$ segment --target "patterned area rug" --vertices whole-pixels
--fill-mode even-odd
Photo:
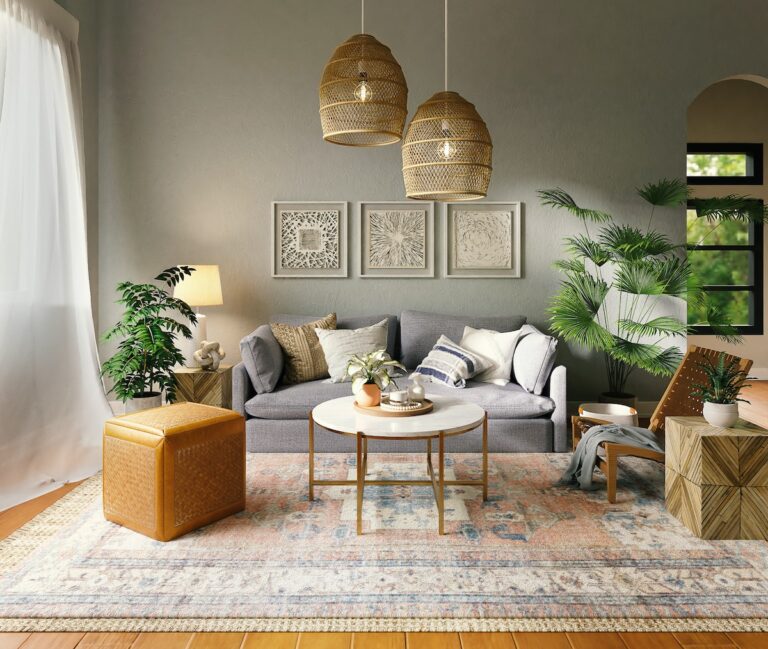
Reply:
[[[355,492],[353,487],[318,487],[316,502],[307,501],[305,454],[250,455],[248,459],[248,510],[168,543],[156,542],[102,519],[99,476],[89,480],[0,545],[0,630],[494,630],[768,630],[768,546],[762,542],[709,542],[696,539],[663,508],[663,467],[634,459],[623,462],[618,504],[607,504],[604,491],[584,492],[554,485],[568,461],[568,455],[491,455],[490,500],[484,504],[476,487],[449,488],[445,537],[436,534],[436,509],[430,487],[366,487],[364,505],[365,535],[355,535]],[[371,455],[370,473],[389,478],[421,477],[427,471],[422,455]],[[317,461],[319,478],[354,477],[354,456],[320,454]],[[452,455],[447,460],[447,477],[478,478],[481,470],[479,455]]]

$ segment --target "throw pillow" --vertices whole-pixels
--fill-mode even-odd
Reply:
[[[487,369],[492,363],[483,357],[456,344],[446,337],[441,335],[434,347],[416,368],[415,373],[422,375],[428,380],[432,382],[442,383],[451,387],[464,388],[466,384],[466,380]]]
[[[503,386],[510,382],[511,376],[514,351],[521,331],[500,332],[487,329],[476,329],[465,325],[463,336],[459,344],[463,348],[480,355],[491,361],[492,366],[475,376],[475,381],[490,383]]]
[[[349,379],[346,370],[347,364],[351,356],[363,354],[386,348],[387,344],[388,323],[385,319],[371,326],[354,329],[339,329],[333,330],[317,328],[315,330],[324,354],[330,376],[330,382],[339,383]]]
[[[336,329],[336,314],[332,313],[324,318],[299,326],[293,326],[274,322],[270,326],[275,337],[283,350],[285,361],[285,369],[283,377],[283,383],[290,385],[324,378],[328,376],[328,367],[315,329]]]
[[[525,324],[520,331],[520,337],[514,352],[513,365],[515,380],[528,392],[538,395],[542,394],[545,385],[554,366],[556,353],[557,342],[555,338],[544,334],[531,325]]]
[[[240,341],[241,356],[245,367],[256,393],[260,394],[272,392],[278,383],[284,367],[284,363],[282,350],[269,325],[261,325],[253,332]]]

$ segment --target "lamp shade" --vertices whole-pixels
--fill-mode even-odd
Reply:
[[[403,174],[407,197],[412,199],[446,201],[463,201],[480,199],[486,196],[492,170],[492,141],[485,123],[472,104],[455,92],[446,91],[435,94],[418,108],[407,130],[402,147]]]
[[[174,289],[174,297],[179,298],[191,306],[210,306],[223,304],[222,292],[218,265],[199,265],[189,264],[190,267],[195,269],[190,276],[185,277]]]
[[[379,146],[395,143],[401,140],[407,114],[407,85],[401,68],[388,47],[379,42],[375,37],[367,34],[356,34],[336,48],[324,69],[319,90],[320,115],[324,139],[329,142],[350,146]]]

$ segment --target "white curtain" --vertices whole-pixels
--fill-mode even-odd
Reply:
[[[100,381],[90,301],[86,242],[79,61],[76,37],[50,22],[53,13],[62,11],[50,0],[0,0],[0,510],[95,473],[101,466],[101,429],[110,412]],[[52,13],[45,16],[46,2]]]

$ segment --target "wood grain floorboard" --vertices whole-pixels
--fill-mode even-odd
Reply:
[[[529,633],[512,633],[513,637],[518,649],[571,649],[571,644],[568,639],[568,636],[564,633]]]
[[[440,633],[416,632],[406,634],[406,643],[407,649],[462,649],[460,639],[458,633]]]
[[[296,649],[299,638],[299,633],[247,633],[241,649]]]
[[[135,633],[86,633],[77,646],[77,649],[130,649],[139,634]]]
[[[352,637],[352,633],[301,633],[299,639],[297,649],[351,649]]]
[[[716,646],[734,647],[734,645],[729,637],[724,633],[673,633],[674,637],[681,646],[685,648],[699,648],[703,646],[711,647]]]
[[[516,649],[515,641],[510,633],[460,633],[461,645],[462,649]]]
[[[0,633],[0,649],[18,649],[21,645],[30,635],[29,633]]]
[[[618,633],[565,633],[573,649],[591,649],[595,647],[602,649],[626,649],[626,646]]]
[[[740,649],[764,649],[768,648],[768,634],[762,633],[728,633],[727,635],[734,644],[734,645]]]
[[[76,482],[65,485],[39,497],[6,510],[0,512],[0,539],[5,538],[24,524],[46,509],[55,502],[78,486],[82,482]]]
[[[195,633],[188,646],[188,649],[239,649],[244,639],[244,633]]]
[[[746,388],[742,391],[741,397],[749,401],[751,403],[739,403],[739,411],[741,418],[768,429],[768,381],[750,381],[750,387]]]
[[[186,649],[190,642],[194,634],[192,633],[165,633],[160,632],[156,633],[140,633],[138,637],[131,647],[131,649]]]
[[[22,645],[23,649],[74,649],[85,635],[84,633],[33,633]]]
[[[681,645],[678,643],[673,634],[669,633],[618,633],[628,649],[681,649]]]
[[[353,634],[352,645],[352,649],[406,649],[406,633],[380,633],[372,632],[370,633],[357,633]]]

